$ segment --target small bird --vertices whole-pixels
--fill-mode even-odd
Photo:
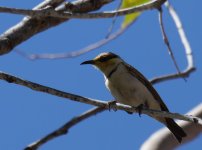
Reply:
[[[105,52],[107,53],[102,53],[100,54],[92,60],[84,61],[86,62],[81,63],[81,65],[87,64],[91,64],[98,68],[101,72],[103,72],[105,79],[105,84],[106,86],[114,97],[117,102],[135,107],[137,107],[141,106],[145,108],[169,112],[168,108],[167,107],[157,92],[149,81],[137,70],[127,63],[117,55],[113,53],[109,52]],[[164,124],[173,134],[179,142],[180,144],[182,140],[182,138],[186,136],[186,134],[183,130],[173,119],[169,118],[159,117],[151,115],[149,115]]]

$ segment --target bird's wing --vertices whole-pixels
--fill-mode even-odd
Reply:
[[[154,98],[154,99],[158,101],[160,105],[162,110],[165,111],[169,111],[167,107],[163,101],[160,96],[157,92],[153,87],[151,83],[137,70],[135,68],[128,64],[123,64],[127,66],[126,67],[131,74],[138,79],[141,83],[145,85],[146,88],[147,86],[147,88],[152,94]]]

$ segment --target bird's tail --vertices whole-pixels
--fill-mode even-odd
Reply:
[[[166,122],[166,124],[167,128],[171,131],[179,142],[180,144],[181,142],[183,137],[186,137],[186,133],[184,131],[173,119],[169,118],[165,118]]]

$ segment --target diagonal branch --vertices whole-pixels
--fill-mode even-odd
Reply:
[[[69,20],[66,18],[58,18],[47,16],[38,18],[34,17],[26,17],[20,22],[6,31],[1,35],[0,36],[0,55],[6,54],[7,53],[11,51],[14,47],[23,42],[27,40],[36,34],[55,26]],[[35,9],[31,11],[37,11],[40,9],[44,9],[51,5],[54,8],[58,11],[63,11],[67,10],[72,12],[83,13],[92,11],[97,10],[103,6],[104,5],[112,2],[114,0],[96,0],[96,2],[95,3],[90,0],[78,0],[71,3],[66,2],[63,6],[57,6],[61,3],[58,3],[53,5],[52,1],[50,0],[49,1],[45,1],[40,4],[34,8]],[[53,0],[58,2],[58,1],[62,2],[64,0]],[[47,8],[47,11],[51,11],[50,6],[48,10]]]
[[[65,92],[52,88],[35,83],[27,80],[24,80],[20,78],[16,77],[12,75],[1,72],[0,73],[0,79],[7,81],[9,83],[13,83],[27,87],[35,91],[41,92],[53,95],[59,97],[73,100],[79,102],[96,106],[104,107],[108,107],[107,104],[107,102],[104,102],[99,100],[91,99],[77,95]]]
[[[184,47],[187,60],[187,65],[186,69],[179,74],[178,73],[170,74],[158,77],[155,78],[150,81],[154,84],[165,81],[173,79],[175,79],[179,78],[184,77],[184,78],[189,76],[190,74],[196,70],[195,65],[194,67],[193,55],[191,47],[185,33],[180,19],[177,13],[174,9],[169,3],[168,0],[165,4],[175,24],[182,43]]]
[[[111,104],[110,106],[108,102],[92,99],[88,98],[73,94],[65,92],[52,88],[45,86],[29,81],[21,79],[12,75],[6,73],[0,72],[0,79],[6,81],[10,83],[13,83],[24,86],[36,91],[43,92],[49,94],[54,95],[58,97],[66,98],[71,100],[79,102],[96,106],[102,107],[106,109],[111,109]],[[202,124],[202,119],[196,117],[188,116],[181,115],[177,113],[172,113],[161,111],[153,110],[144,108],[141,112],[144,114],[149,115],[165,117],[170,118],[176,118],[176,119],[188,121],[193,122],[198,124]],[[138,111],[136,107],[134,107],[117,103],[112,107],[117,110],[123,110],[129,112],[138,113]]]
[[[117,17],[119,16],[115,15],[112,19],[112,22],[108,30],[108,32],[106,36],[105,35],[106,40],[112,33],[114,27],[117,20]],[[119,2],[117,7],[116,10],[117,11],[121,8],[122,2],[124,0],[120,0],[120,2]],[[120,30],[121,30],[121,29],[120,28]]]
[[[108,37],[91,44],[79,50],[71,51],[73,52],[59,53],[53,53],[37,54],[28,54],[25,52],[15,49],[15,52],[24,57],[30,60],[47,59],[59,59],[70,58],[77,57],[91,51],[103,46],[113,40],[117,38],[125,32],[132,24],[132,23],[123,28],[117,29],[119,30],[114,33],[109,35]]]
[[[73,118],[69,121],[59,128],[40,139],[34,142],[26,147],[25,150],[36,150],[44,144],[60,136],[67,134],[70,128],[90,117],[102,112],[102,111],[106,110],[105,108],[101,107],[97,107],[87,111],[80,115]],[[170,132],[164,132],[164,130],[169,131],[165,129],[163,129],[163,131],[161,130],[153,135],[152,138],[148,139],[148,141],[143,144],[141,150],[147,150],[151,145],[155,145],[160,146],[165,142],[168,146],[170,143],[170,141],[171,141],[171,145],[175,145],[173,144],[177,142],[175,141],[173,141],[171,137],[171,140],[162,140],[164,141],[157,140],[156,137],[159,139],[159,136],[166,136],[169,138],[171,134]],[[187,142],[187,138],[190,140],[193,138],[195,138],[202,130],[201,125],[198,125],[197,127],[201,127],[199,128],[201,129],[197,128],[196,129],[196,125],[190,122],[183,122],[183,125],[181,122],[180,125],[181,127],[186,128],[186,133],[191,133],[187,135],[190,135],[185,139]],[[193,115],[201,118],[202,114],[202,113],[201,109],[202,105],[201,103],[198,107],[193,109],[189,114],[191,114]],[[200,115],[195,113],[199,113],[200,111]],[[193,130],[195,131],[194,133],[193,135]],[[189,130],[187,129],[188,127],[189,129]],[[164,139],[166,138],[161,138]],[[190,130],[191,128],[191,132]]]
[[[89,118],[90,117],[99,113],[100,113],[106,109],[103,107],[96,107],[94,108],[93,108],[87,111],[80,115],[73,118],[62,126],[51,133],[38,140],[35,142],[34,142],[26,147],[25,150],[36,150],[41,146],[51,140],[60,136],[67,134],[70,128],[74,126],[84,120]]]
[[[163,15],[162,8],[159,8],[159,22],[163,38],[164,42],[167,47],[169,54],[170,55],[175,67],[177,70],[178,74],[180,74],[180,69],[177,63],[171,48],[168,38],[166,34],[163,22]]]

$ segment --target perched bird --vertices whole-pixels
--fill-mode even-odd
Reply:
[[[169,111],[167,107],[157,92],[153,87],[149,81],[138,71],[134,68],[128,64],[116,54],[109,52],[105,52],[107,53],[102,53],[96,57],[92,60],[86,61],[80,64],[82,65],[87,64],[91,64],[97,67],[100,71],[104,73],[106,87],[107,87],[116,100],[117,102],[128,105],[136,107],[141,106],[145,108],[164,111],[170,112]],[[186,136],[186,134],[183,130],[173,119],[169,118],[160,117],[149,115],[164,124],[173,134],[179,142],[179,144],[182,140],[182,138]]]

